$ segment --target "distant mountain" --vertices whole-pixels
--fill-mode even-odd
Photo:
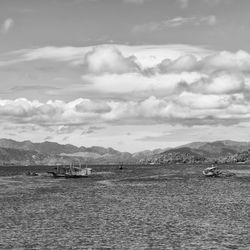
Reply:
[[[71,154],[60,154],[60,156],[65,157],[65,156],[70,158],[77,159],[81,160],[81,162],[89,163],[102,164],[118,164],[122,162],[125,163],[135,163],[137,162],[135,158],[133,158],[132,154],[125,152],[121,152],[117,151],[117,153],[113,154],[108,153],[106,154],[100,154],[92,152],[88,152],[86,151],[84,152],[79,152]]]
[[[206,163],[213,162],[227,163],[236,162],[246,162],[248,161],[250,146],[250,142],[240,142],[225,140],[226,141],[204,142],[194,142],[180,146],[176,148],[164,151],[164,152],[152,155],[148,158],[144,158],[143,163],[157,163],[161,164],[170,163],[199,163],[208,162]]]
[[[95,153],[100,155],[109,154],[115,154],[120,153],[119,151],[115,150],[112,148],[106,148],[97,146],[93,146],[88,148],[83,146],[79,147],[69,144],[67,144],[63,145],[55,142],[51,142],[47,141],[40,143],[32,143],[31,141],[27,141],[19,142],[14,140],[8,139],[0,139],[0,147],[5,148],[10,148],[22,150],[28,150],[35,151],[42,154],[48,154],[52,155],[52,154],[56,155],[63,154],[72,154],[82,152]]]
[[[207,143],[199,147],[199,150],[202,150],[207,153],[207,157],[219,157],[236,154],[237,152],[238,151],[231,148],[232,147],[228,147],[222,142],[214,142],[212,143]]]
[[[168,150],[154,155],[149,159],[147,163],[160,164],[179,163],[185,163],[189,164],[194,163],[201,163],[206,161],[205,152],[201,150],[192,149],[187,147],[183,147],[181,148],[177,148]]]
[[[38,153],[35,151],[31,151],[15,149],[7,148],[0,148],[0,164],[3,165],[47,165],[51,163],[52,162],[56,162],[61,159],[52,159],[52,157],[48,157],[47,155],[43,155]],[[66,163],[66,162],[67,161],[63,162]]]
[[[226,156],[233,155],[239,152],[245,151],[249,149],[250,149],[250,142],[240,142],[228,140],[223,140],[225,141],[205,142],[195,142],[181,146],[183,147],[187,147],[193,149],[198,149],[206,152],[208,157],[221,157]]]
[[[193,142],[186,144],[176,147],[177,148],[187,147],[193,149],[198,149],[202,146],[208,143],[209,142]]]
[[[35,151],[42,154],[52,154],[56,155],[62,153],[74,153],[79,151],[79,148],[73,145],[68,144],[64,145],[58,143],[45,141],[46,142],[38,143],[33,143],[30,141],[26,141],[20,142],[9,139],[0,139],[0,147],[5,148],[10,148],[22,150],[28,150]],[[81,151],[85,149],[85,147],[81,147]]]
[[[54,164],[58,162],[66,163],[72,161],[77,161],[92,163],[104,163],[102,164],[125,162],[129,163],[133,163],[137,160],[130,153],[124,152],[120,152],[112,148],[106,148],[97,146],[89,147],[85,147],[83,146],[79,147],[69,144],[63,145],[58,143],[45,141],[41,143],[32,143],[31,141],[27,141],[19,142],[14,140],[8,139],[0,139],[0,148],[5,151],[0,157],[0,161],[8,163],[8,161],[12,163],[17,161],[22,162],[33,164]],[[23,157],[17,159],[17,156],[22,155],[23,153]],[[40,156],[34,158],[33,155]]]
[[[238,162],[250,162],[250,142],[239,142],[227,140],[226,141],[204,142],[194,142],[176,148],[172,148],[149,150],[138,152],[132,154],[127,152],[121,152],[112,148],[106,148],[97,146],[87,147],[83,146],[79,147],[69,144],[62,145],[58,143],[45,141],[40,143],[35,143],[28,141],[19,142],[14,140],[6,139],[0,139],[0,164],[29,164],[52,165],[57,163],[66,164],[70,163],[70,162],[94,164],[117,164],[122,162],[126,164],[131,163],[150,164],[154,163],[158,164],[175,163],[190,163],[219,162],[223,163]]]
[[[0,158],[2,162],[9,162],[13,163],[15,162],[34,161],[32,160],[39,157],[39,156],[37,152],[33,151],[27,151],[15,149],[7,148],[0,148]]]
[[[137,161],[138,162],[143,162],[150,159],[153,155],[156,155],[165,151],[169,149],[170,148],[166,148],[164,149],[160,149],[150,150],[146,150],[134,153],[133,156]]]

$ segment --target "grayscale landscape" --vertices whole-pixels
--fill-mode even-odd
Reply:
[[[0,250],[62,250],[134,249],[177,250],[215,250],[250,249],[250,67],[249,0],[14,0],[0,0]]]

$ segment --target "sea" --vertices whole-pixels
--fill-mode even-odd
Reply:
[[[225,178],[209,178],[203,176],[202,171],[207,165],[185,165],[177,164],[160,166],[124,165],[122,170],[117,165],[91,166],[93,174],[87,178],[75,179],[55,179],[46,172],[53,170],[53,167],[43,166],[10,166],[0,167],[0,249],[5,250],[10,249],[15,250],[30,249],[34,250],[57,249],[151,249],[200,249],[250,249],[250,165],[224,165],[219,167],[235,174],[234,176]],[[39,176],[26,176],[27,171],[39,172]]]

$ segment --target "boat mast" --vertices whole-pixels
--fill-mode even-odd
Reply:
[[[87,163],[86,161],[85,167],[86,175],[88,175],[88,172]]]

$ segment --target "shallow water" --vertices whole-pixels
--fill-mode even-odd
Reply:
[[[236,173],[236,177],[224,178],[204,178],[201,173],[202,167],[173,165],[171,166],[126,166],[123,170],[119,170],[117,166],[93,166],[94,173],[91,177],[82,179],[54,179],[45,174],[35,177],[23,176],[23,172],[30,170],[30,167],[18,167],[0,168],[0,249],[250,249],[250,166],[229,166],[223,167]],[[37,167],[33,170],[43,173],[47,171],[49,167]]]

